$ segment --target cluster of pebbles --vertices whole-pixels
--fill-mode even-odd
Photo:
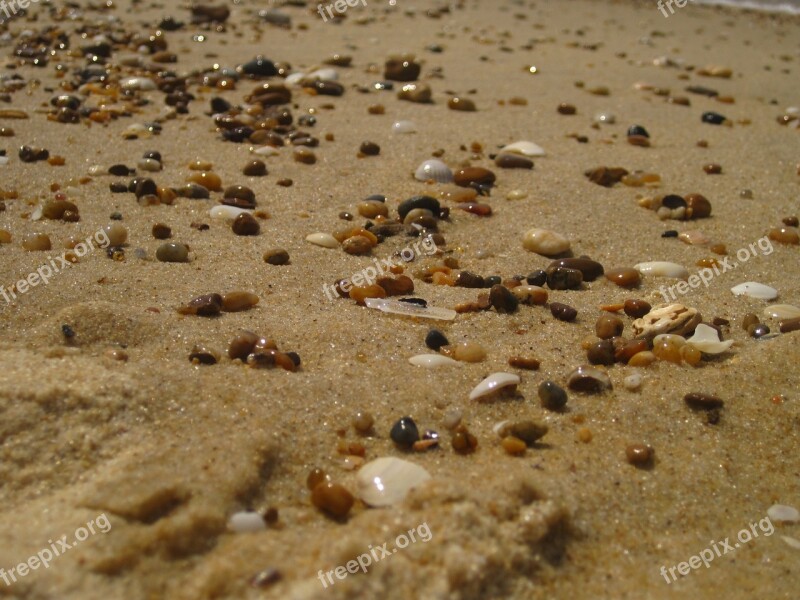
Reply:
[[[332,283],[339,297],[369,307],[369,300],[396,297],[414,307],[428,307],[424,296],[439,286],[465,288],[476,296],[452,306],[453,318],[468,318],[473,313],[492,313],[499,322],[518,312],[537,320],[545,310],[562,326],[583,328],[585,364],[574,365],[562,382],[546,380],[536,387],[540,406],[556,415],[564,412],[571,394],[611,393],[610,371],[624,367],[637,368],[623,380],[626,390],[636,391],[659,362],[698,367],[731,355],[730,321],[715,316],[706,321],[696,308],[678,302],[654,306],[638,296],[619,301],[616,293],[646,288],[652,279],[688,277],[687,269],[672,262],[606,265],[588,256],[574,256],[570,235],[533,224],[522,224],[516,243],[529,252],[552,260],[548,267],[525,274],[476,273],[462,268],[449,248],[448,238],[459,239],[459,215],[483,220],[493,216],[492,195],[507,169],[533,174],[534,162],[547,153],[529,139],[506,144],[498,138],[486,153],[481,143],[471,148],[474,156],[492,161],[493,167],[446,163],[442,156],[422,157],[408,176],[425,192],[403,199],[376,193],[339,213],[342,221],[364,220],[363,224],[330,225],[330,231],[308,231],[308,252],[338,250],[369,261],[373,255],[392,255],[391,237],[428,241],[441,251],[397,265],[371,285],[349,286],[341,276]],[[135,119],[149,103],[162,106],[153,121],[131,123],[122,133],[123,140],[153,139],[189,112],[204,113],[203,123],[216,129],[220,143],[246,145],[253,156],[241,165],[241,177],[264,178],[281,168],[264,161],[284,155],[313,173],[319,149],[336,138],[312,133],[322,115],[315,110],[298,115],[298,97],[321,97],[332,106],[342,106],[351,89],[339,82],[338,69],[351,67],[352,56],[336,55],[323,59],[319,68],[298,72],[289,63],[260,56],[231,67],[210,66],[183,73],[172,68],[178,57],[169,49],[169,32],[190,26],[166,18],[155,31],[115,35],[98,32],[70,50],[69,35],[62,27],[48,27],[14,40],[12,55],[21,69],[11,76],[2,73],[2,91],[13,98],[30,83],[21,76],[26,66],[46,67],[68,51],[84,63],[63,73],[61,88],[44,110],[0,109],[0,140],[14,140],[18,161],[59,167],[66,160],[17,137],[6,121],[42,117],[64,128]],[[213,201],[208,218],[230,228],[230,236],[260,236],[270,216],[261,206],[251,185],[223,180],[211,161],[199,159],[187,165],[184,182],[162,177],[167,158],[155,149],[125,164],[91,166],[86,177],[57,186],[33,211],[17,208],[20,198],[4,179],[0,210],[13,210],[34,221],[46,219],[67,225],[80,221],[80,187],[110,177],[109,193],[132,195],[131,210],[196,201]],[[358,411],[351,424],[358,438],[337,448],[346,469],[358,470],[358,490],[349,490],[319,467],[310,472],[306,483],[312,504],[334,519],[345,520],[359,500],[366,506],[388,506],[401,502],[409,490],[431,479],[426,469],[393,455],[366,462],[378,427],[393,441],[399,454],[448,451],[439,431],[420,427],[409,414],[377,426],[370,412]],[[452,452],[468,457],[484,445],[498,445],[511,457],[536,449],[549,427],[531,418],[496,423],[494,440],[480,440],[462,421],[461,411],[452,411],[443,422]],[[282,352],[271,338],[244,330],[231,340],[225,353],[198,341],[188,357],[195,365],[213,365],[226,358],[254,368],[278,367],[294,373],[302,364],[296,352]],[[423,83],[424,64],[412,55],[388,56],[379,81],[363,82],[358,92],[389,92],[399,101],[420,104],[440,103],[440,90],[434,89],[435,72]],[[420,345],[428,349],[409,358],[410,364],[423,368],[452,368],[486,361],[492,351],[477,341],[450,342],[444,332],[432,328]],[[524,378],[541,367],[535,355],[507,356],[508,372],[495,372],[477,381],[467,400],[482,404],[512,398]],[[712,204],[702,193],[639,195],[635,201],[662,220],[693,221],[712,217]],[[209,317],[255,308],[260,298],[250,291],[199,294],[177,310],[183,316]],[[590,183],[624,193],[631,189],[662,187],[661,174],[600,165],[583,172]],[[191,263],[191,247],[172,238],[172,226],[158,221],[152,227],[157,262]],[[608,284],[611,297],[596,316],[581,314],[569,302],[588,287]],[[684,396],[687,410],[704,412],[710,424],[719,424],[724,401],[703,389]],[[766,307],[763,319],[779,321],[777,329],[784,334],[800,330],[800,308],[784,304]],[[191,8],[191,24],[223,28],[231,13],[226,6],[197,5]],[[797,216],[787,216],[779,226],[767,225],[769,239],[789,247],[800,245]],[[116,222],[103,227],[110,241],[109,256],[123,263],[129,236],[124,226]],[[727,248],[699,231],[674,232],[674,238],[725,256]],[[653,466],[655,449],[636,442],[625,449],[626,460],[634,466]],[[480,104],[465,95],[447,92],[447,108],[464,114],[481,110]],[[743,327],[753,339],[769,338],[770,329],[757,315],[743,315]],[[46,251],[54,247],[48,234],[34,232],[18,241],[28,251]],[[644,125],[632,125],[625,141],[641,149],[655,144]],[[229,526],[236,532],[264,527],[262,516],[235,515]],[[263,263],[274,266],[289,266],[289,252],[275,247],[263,254]],[[702,124],[734,126],[724,115],[706,110],[698,119]],[[800,128],[800,111],[791,108],[777,118],[782,126]],[[640,85],[674,105],[691,106],[688,98]],[[365,140],[356,151],[364,158],[382,155],[379,145]],[[392,129],[399,134],[418,131],[413,121],[397,121]],[[709,77],[730,77],[730,70],[715,67],[698,74]],[[614,124],[615,117],[604,112],[595,118],[597,128]],[[576,106],[563,102],[556,111],[566,117],[578,114]],[[773,300],[752,286],[732,291]],[[271,12],[263,20],[285,28],[288,22]],[[716,97],[714,90],[694,86],[686,92]],[[0,228],[0,244],[12,243],[14,233]],[[723,167],[710,163],[703,167],[707,174],[720,175]],[[0,168],[9,169],[12,154],[0,153]],[[585,87],[595,96],[609,95],[607,87]],[[370,114],[384,114],[384,104],[372,104]],[[525,192],[514,190],[507,198],[523,200]],[[292,186],[291,179],[277,178],[277,185]],[[202,107],[195,98],[213,94]],[[204,223],[191,223],[196,230],[210,227]],[[581,439],[590,440],[590,431],[582,430]],[[79,242],[69,237],[66,248]]]

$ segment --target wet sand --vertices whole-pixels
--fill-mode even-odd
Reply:
[[[0,471],[0,567],[8,570],[104,513],[112,526],[0,590],[8,598],[541,598],[794,597],[797,553],[780,535],[800,538],[800,525],[782,524],[669,584],[660,573],[765,518],[773,503],[798,506],[798,333],[754,341],[740,326],[746,313],[761,315],[768,302],[731,294],[731,286],[756,280],[779,290],[778,303],[800,305],[798,246],[780,244],[678,299],[704,316],[731,320],[723,336],[736,341],[731,351],[693,368],[660,361],[642,370],[642,389],[628,392],[622,381],[635,370],[620,364],[607,369],[614,391],[593,395],[570,391],[566,413],[541,408],[536,387],[548,378],[565,387],[569,371],[587,361],[580,342],[592,336],[601,305],[636,298],[662,304],[659,287],[676,281],[646,276],[638,290],[624,290],[602,278],[575,291],[550,291],[550,298],[579,310],[574,324],[555,320],[547,308],[524,306],[509,316],[490,311],[460,315],[451,323],[407,319],[326,298],[321,288],[415,242],[406,236],[388,238],[367,258],[310,245],[304,237],[345,227],[338,215],[371,194],[384,194],[393,216],[401,200],[438,189],[410,177],[417,165],[440,149],[451,168],[468,163],[493,169],[497,176],[488,219],[454,209],[439,228],[461,269],[505,278],[547,267],[551,260],[522,249],[522,233],[536,226],[568,236],[575,256],[586,254],[610,269],[652,260],[674,261],[695,273],[710,250],[660,236],[666,230],[701,230],[735,255],[798,212],[800,131],[775,122],[788,106],[797,106],[798,19],[688,5],[665,20],[652,2],[469,3],[432,19],[420,2],[414,15],[377,1],[348,9],[344,24],[324,23],[315,10],[287,6],[291,30],[257,23],[258,3],[233,4],[225,33],[190,26],[188,9],[120,4],[111,12],[131,31],[151,32],[166,14],[188,24],[165,35],[178,73],[243,63],[258,54],[307,72],[335,53],[352,55],[352,67],[336,69],[347,92],[339,99],[294,91],[292,112],[296,118],[316,108],[317,164],[294,163],[291,146],[266,159],[268,177],[242,176],[250,145],[222,142],[208,113],[210,98],[219,95],[237,105],[258,82],[240,81],[234,91],[188,90],[197,97],[155,137],[123,142],[124,128],[153,120],[164,108],[164,94],[145,91],[140,113],[92,127],[51,122],[42,112],[58,88],[54,65],[10,69],[12,44],[2,46],[3,72],[42,81],[12,94],[8,107],[28,111],[29,120],[0,120],[16,136],[0,139],[10,163],[0,167],[0,191],[17,191],[0,218],[13,243],[0,245],[0,284],[8,288],[60,251],[69,235],[92,236],[118,210],[129,232],[124,261],[111,260],[101,248],[9,305],[0,297]],[[207,214],[222,196],[144,207],[130,194],[109,194],[110,175],[95,176],[68,195],[80,207],[80,223],[26,219],[54,184],[85,176],[93,165],[131,165],[150,149],[162,152],[164,170],[148,175],[165,187],[185,184],[190,160],[209,160],[226,185],[248,185],[269,217],[256,237],[239,237]],[[344,469],[340,441],[363,443],[367,460],[393,455],[422,465],[433,479],[398,506],[375,510],[358,501],[344,522],[329,518],[312,505],[305,478],[317,466],[355,493],[356,472]],[[300,370],[252,369],[226,358],[211,366],[192,365],[187,357],[197,343],[223,351],[243,327],[265,335],[303,358]],[[381,79],[385,59],[396,52],[416,53],[435,102],[426,105],[400,101],[392,91],[357,91]],[[473,340],[488,350],[484,362],[430,370],[410,366],[431,326],[440,326],[451,342]],[[637,194],[701,192],[714,205],[711,219],[666,222],[637,204]],[[325,589],[318,576],[425,523],[432,535],[377,563],[367,574],[351,574]],[[175,309],[198,295],[250,290],[261,298],[255,309],[210,318],[179,315]],[[550,427],[542,442],[519,457],[508,456],[492,428],[499,421],[533,419]],[[585,179],[583,172],[599,165],[660,173],[662,188],[599,187]],[[405,415],[442,435],[440,449],[403,453],[388,438],[393,423]],[[532,140],[548,151],[531,170],[499,170],[487,156],[515,140]],[[484,377],[500,370],[521,375],[518,396],[479,404],[467,396]],[[162,221],[193,251],[189,264],[158,263],[151,226]],[[476,299],[476,291],[415,281],[415,295],[444,308]],[[278,520],[259,533],[231,534],[225,524],[235,511],[277,509]],[[479,449],[465,457],[454,452],[443,419],[458,408]],[[712,394],[726,401],[716,425],[682,401],[689,392]],[[19,162],[16,149],[25,143],[67,158],[63,167]],[[10,22],[11,31],[42,28],[54,17],[40,4]],[[625,447],[637,442],[656,450],[653,467],[641,470],[626,462]],[[53,252],[27,252],[19,241],[31,231],[50,234]],[[687,108],[633,87],[639,81],[691,99]],[[358,409],[374,414],[374,434],[361,437],[350,423]],[[651,148],[629,145],[624,134],[635,123],[649,130]],[[540,359],[539,371],[512,370],[506,360],[517,353]],[[733,105],[683,91],[689,85],[707,86],[735,99]],[[289,250],[289,266],[265,265],[261,254],[275,246]],[[732,68],[731,79],[700,77],[696,70],[711,64]],[[474,99],[476,113],[448,110],[452,93]],[[367,139],[382,146],[379,157],[357,158],[358,147]],[[701,124],[705,110],[730,118],[732,127]],[[393,121],[414,120],[417,134],[393,135]],[[616,124],[591,127],[601,110],[615,113]],[[250,582],[267,568],[277,570],[260,589]],[[574,104],[576,116],[558,115],[559,103]],[[722,175],[705,175],[702,166],[722,164]],[[505,199],[516,188],[529,194],[520,201]],[[369,115],[367,107],[384,104],[386,115]],[[594,86],[608,86],[608,97],[587,92]],[[438,265],[441,257],[425,257],[418,266]],[[135,52],[117,48],[110,62]],[[527,107],[508,104],[511,97],[526,98]],[[481,143],[483,155],[472,157],[471,143]],[[108,356],[124,348],[127,362]],[[653,65],[662,56],[677,66]],[[59,22],[70,33],[79,22]],[[74,69],[84,61],[62,59]]]

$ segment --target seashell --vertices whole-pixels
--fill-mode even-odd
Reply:
[[[243,511],[232,514],[229,518],[227,525],[229,530],[236,533],[244,533],[261,531],[267,528],[263,517],[258,512]]]
[[[778,290],[760,283],[751,281],[742,283],[731,288],[734,295],[743,295],[758,299],[768,300],[772,300],[778,297]]]
[[[506,153],[517,154],[529,157],[544,156],[546,155],[546,151],[536,144],[529,141],[518,141],[504,146],[500,151],[500,153]]]
[[[252,215],[252,211],[228,205],[218,205],[209,210],[209,214],[211,218],[221,220],[232,220],[244,213]]]
[[[423,484],[432,478],[423,467],[408,461],[392,457],[382,457],[365,464],[359,471],[356,477],[357,494],[360,499],[370,506],[379,507],[391,506],[402,502],[410,490]]]
[[[137,123],[128,126],[121,134],[122,138],[127,140],[136,139],[148,138],[152,136],[151,130],[147,126]]]
[[[157,89],[157,85],[152,79],[144,77],[129,77],[124,79],[120,83],[120,87],[125,90],[152,91]]]
[[[707,325],[701,323],[696,327],[694,335],[685,342],[706,354],[720,354],[728,350],[733,343],[734,340],[720,341],[717,330]]]
[[[451,366],[460,364],[459,362],[449,357],[438,354],[422,354],[414,356],[409,359],[410,364],[427,368],[433,368],[443,366]]]
[[[510,386],[517,386],[521,381],[519,375],[501,372],[497,372],[488,376],[475,387],[470,394],[469,399],[472,400],[480,399],[494,393],[503,388]]]
[[[453,182],[453,173],[449,167],[442,161],[437,159],[430,159],[423,162],[415,171],[415,179],[422,181],[432,180],[444,184]]]
[[[705,246],[711,243],[711,239],[703,233],[699,231],[687,231],[679,234],[678,238],[683,242],[690,245],[701,246]]]
[[[800,540],[787,536],[781,536],[781,538],[786,544],[795,549],[800,550]]]
[[[764,315],[769,318],[780,319],[789,319],[800,318],[800,308],[792,305],[784,304],[777,305],[773,305],[769,306],[764,309]]]
[[[153,172],[162,171],[162,164],[157,160],[150,158],[145,158],[147,159],[142,159],[137,162],[137,169],[142,171]]]
[[[364,303],[369,308],[374,308],[389,313],[415,317],[423,317],[440,320],[454,320],[456,316],[456,311],[449,309],[426,306],[382,298],[365,298]]]
[[[409,134],[418,132],[417,125],[413,121],[405,120],[395,122],[392,126],[393,133],[400,134]]]
[[[339,73],[335,69],[331,68],[323,68],[316,70],[309,73],[305,76],[305,79],[316,79],[328,81],[337,81],[339,78]]]
[[[774,521],[785,523],[797,522],[800,518],[800,511],[793,507],[785,505],[776,504],[767,509],[767,516]]]
[[[262,147],[252,148],[250,150],[251,153],[256,154],[260,156],[275,156],[280,154],[279,150],[272,146],[267,145]]]
[[[331,249],[339,247],[340,243],[331,234],[325,233],[315,233],[307,236],[305,240],[315,245]]]
[[[302,80],[306,78],[305,74],[301,72],[296,72],[298,73],[293,73],[287,76],[284,81],[285,81],[286,85],[294,85],[299,84]]]
[[[567,379],[569,388],[576,391],[589,392],[596,393],[611,389],[612,385],[609,377],[605,372],[597,368],[586,365],[582,365],[573,370],[569,375]]]
[[[698,311],[680,304],[672,304],[664,306],[653,307],[647,315],[634,321],[631,326],[634,336],[640,338],[652,338],[659,334],[672,333],[679,335],[693,331],[703,319]]]
[[[663,261],[653,261],[634,264],[634,268],[644,275],[648,275],[658,277],[668,277],[687,280],[689,276],[688,270],[684,267],[676,263]]]
[[[561,235],[550,230],[533,228],[529,230],[524,234],[523,241],[523,247],[528,250],[546,256],[553,256],[564,253],[570,249],[570,243],[568,239]]]

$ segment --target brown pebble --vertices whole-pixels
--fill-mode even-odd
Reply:
[[[403,86],[397,95],[398,99],[416,103],[421,103],[426,104],[431,102],[432,98],[432,90],[427,84],[417,83],[410,83]]]
[[[791,245],[796,245],[800,244],[800,234],[786,227],[779,228],[774,228],[769,231],[768,236],[770,240],[775,241],[779,243]]]
[[[459,186],[464,187],[470,187],[471,184],[493,184],[496,179],[495,174],[491,171],[482,167],[468,167],[457,170],[454,174],[454,183]]]
[[[782,333],[787,333],[794,332],[800,330],[800,317],[796,318],[781,320],[779,324],[781,334]]]
[[[164,224],[160,223],[155,223],[152,228],[152,234],[155,239],[163,240],[168,238],[172,236],[171,228]]]
[[[214,350],[202,345],[195,345],[189,355],[189,359],[193,364],[212,365],[217,364],[219,360],[219,354]]]
[[[354,503],[354,498],[350,492],[340,484],[329,482],[323,482],[314,487],[311,497],[312,503],[318,508],[338,519],[342,519],[349,513]]]
[[[476,107],[474,102],[470,99],[461,97],[453,97],[448,100],[448,106],[451,110],[468,112],[472,112],[476,111]]]
[[[454,434],[451,443],[452,446],[455,451],[460,454],[465,454],[473,452],[477,447],[478,443],[476,437],[470,433],[464,425],[460,425],[454,430]]]
[[[222,191],[222,181],[218,174],[207,171],[195,172],[187,178],[188,182],[200,185],[210,191]]]
[[[746,331],[750,329],[754,326],[759,324],[760,320],[758,316],[752,313],[747,313],[742,320],[742,329]]]
[[[527,447],[524,441],[512,435],[505,437],[501,440],[501,444],[504,450],[509,454],[515,456],[523,454]]]
[[[439,350],[444,354],[449,355],[457,361],[472,363],[482,362],[485,359],[487,354],[485,349],[480,345],[474,342],[464,341],[450,346],[444,346]]]
[[[374,423],[374,418],[371,413],[364,411],[359,411],[354,415],[352,423],[355,430],[362,434],[367,434],[372,430]]]
[[[526,420],[513,423],[507,428],[507,432],[512,436],[522,440],[530,448],[549,431],[546,425],[530,420]]]
[[[285,265],[289,263],[290,258],[289,254],[285,249],[279,248],[273,248],[264,253],[263,260],[267,263],[273,265]]]
[[[613,365],[615,362],[615,350],[614,343],[608,338],[592,343],[587,350],[587,358],[590,364],[597,365]]]
[[[623,342],[619,345],[615,343],[615,348],[614,357],[617,362],[629,363],[633,357],[648,350],[648,344],[647,340],[639,339],[635,339]]]
[[[393,57],[386,60],[384,71],[384,78],[391,81],[407,82],[416,81],[420,74],[421,70],[421,65],[414,60],[401,57]]]
[[[645,136],[641,135],[628,135],[627,138],[628,143],[635,146],[642,147],[650,147],[651,143],[649,138]]]
[[[706,198],[700,194],[695,193],[691,193],[684,198],[686,202],[686,219],[692,219],[705,218],[709,217],[712,211],[711,203]]]
[[[232,224],[232,230],[236,235],[243,236],[256,236],[260,231],[260,226],[257,220],[250,213],[242,213],[235,218]]]
[[[577,310],[570,306],[562,303],[552,302],[550,305],[550,309],[553,316],[560,321],[571,322],[577,317]]]
[[[625,450],[627,461],[631,464],[637,466],[646,466],[652,462],[654,454],[652,447],[640,443],[628,445]]]
[[[534,162],[529,158],[517,154],[505,153],[500,153],[495,159],[495,165],[501,168],[508,169],[532,169],[534,166]]]
[[[52,245],[49,235],[42,233],[30,233],[24,235],[21,242],[22,247],[26,250],[31,251],[47,251],[52,249]]]
[[[627,299],[624,304],[623,310],[627,316],[635,319],[643,317],[649,313],[651,309],[651,305],[646,301],[639,299]]]
[[[374,219],[380,216],[388,218],[389,212],[388,206],[383,202],[371,200],[358,203],[358,214],[368,219]],[[351,218],[346,220],[352,220]]]
[[[696,409],[709,410],[723,407],[724,401],[717,397],[712,395],[700,393],[689,393],[684,396],[684,402],[691,408]]]
[[[223,300],[220,294],[213,293],[199,296],[190,301],[189,304],[178,309],[179,313],[184,315],[211,316],[219,315],[222,309]]]
[[[362,235],[356,235],[346,239],[342,244],[343,250],[349,254],[356,255],[362,255],[370,253],[373,245],[370,239]]]
[[[783,224],[790,227],[798,227],[799,224],[800,226],[800,221],[799,221],[797,216],[790,216],[782,219]]]
[[[498,313],[512,313],[516,311],[520,302],[515,295],[507,288],[501,284],[493,285],[490,291],[490,301],[492,305]]]
[[[606,278],[620,287],[629,288],[637,287],[641,281],[641,276],[640,272],[632,268],[616,268],[605,272]]]
[[[376,283],[385,290],[387,296],[398,296],[411,294],[414,290],[414,284],[412,279],[405,275],[401,275],[396,278],[386,276],[378,278]]]
[[[366,298],[385,298],[387,294],[383,287],[376,284],[366,286],[360,286],[352,287],[349,291],[349,297],[355,300],[358,304],[363,305]]]
[[[578,112],[575,106],[567,103],[560,103],[557,108],[557,112],[562,115],[574,115]]]
[[[381,149],[379,145],[373,142],[366,141],[361,144],[359,149],[360,153],[366,156],[376,156],[380,154]]]
[[[713,174],[722,174],[722,169],[721,165],[714,163],[704,164],[703,169],[706,174],[712,175]]]
[[[222,310],[226,312],[237,312],[247,310],[258,304],[259,300],[258,295],[245,291],[235,291],[224,294],[222,298]]]
[[[313,151],[312,151],[307,148],[299,148],[294,151],[293,157],[295,161],[304,164],[310,165],[315,164],[317,160],[316,156]]]
[[[245,361],[247,357],[253,350],[260,339],[258,335],[253,332],[245,330],[242,330],[230,343],[228,349],[228,357],[233,360],[238,359]]]
[[[385,114],[385,109],[384,105],[380,104],[372,104],[367,109],[369,114],[374,115],[381,115]]]
[[[255,159],[248,162],[243,169],[243,174],[247,176],[256,177],[266,176],[268,172],[266,165],[263,161]]]
[[[608,313],[599,316],[595,326],[595,332],[598,337],[604,340],[620,336],[624,329],[624,322],[618,316]]]
[[[560,267],[568,269],[574,269],[581,272],[583,281],[591,282],[604,274],[604,268],[602,264],[588,258],[564,258],[553,261],[548,266],[547,271]]]
[[[317,486],[323,483],[330,482],[330,478],[325,471],[319,468],[314,468],[308,475],[306,480],[306,484],[308,489],[313,491]]]
[[[11,243],[12,239],[12,237],[11,233],[6,230],[2,229],[0,229],[0,244],[4,244]]]
[[[513,367],[522,369],[531,370],[538,370],[540,366],[540,361],[537,359],[532,357],[518,356],[513,356],[508,359],[508,364]]]
[[[278,186],[285,187],[291,187],[293,184],[293,180],[288,178],[282,178],[284,179],[280,179],[276,182]]]
[[[613,168],[605,167],[600,167],[585,171],[585,176],[595,183],[605,187],[612,187],[622,179],[628,172],[626,169],[617,167]]]

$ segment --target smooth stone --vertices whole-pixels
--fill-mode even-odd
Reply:
[[[635,264],[634,268],[644,275],[659,277],[666,277],[687,280],[689,276],[688,270],[683,266],[676,263],[665,261],[652,261]]]
[[[791,319],[800,318],[800,308],[792,305],[784,304],[770,305],[764,309],[763,313],[767,318],[780,319]]]
[[[552,262],[548,267],[548,271],[550,268],[561,267],[579,270],[582,274],[583,280],[588,282],[593,281],[604,274],[604,269],[602,264],[596,261],[586,258],[564,258]]]
[[[338,248],[340,244],[331,234],[325,233],[315,233],[307,236],[306,241],[318,246],[331,249]]]
[[[604,371],[590,366],[583,365],[578,367],[570,373],[567,379],[569,388],[576,391],[594,393],[598,393],[612,388],[612,384],[608,376]]]
[[[563,410],[567,403],[568,399],[566,391],[562,388],[552,381],[544,381],[539,386],[537,390],[537,394],[543,407],[551,411],[559,411]]]
[[[393,506],[402,502],[411,490],[424,484],[431,479],[430,474],[422,467],[412,462],[392,457],[382,457],[363,465],[356,476],[357,494],[366,504],[375,507]]]
[[[390,432],[391,439],[399,446],[405,448],[410,448],[414,443],[420,439],[419,431],[415,422],[411,417],[403,417],[394,424]]]
[[[409,359],[410,364],[427,368],[434,368],[444,366],[449,366],[458,365],[459,362],[451,358],[437,354],[423,354],[414,356]]]
[[[743,295],[753,298],[765,300],[773,300],[778,297],[778,291],[772,287],[756,282],[750,281],[735,286],[730,290],[733,294],[738,296]]]
[[[156,259],[161,262],[178,263],[188,262],[189,248],[184,244],[176,242],[168,242],[159,246],[156,252]]]
[[[232,514],[228,520],[228,529],[236,533],[247,533],[261,531],[267,528],[263,517],[259,513],[244,511]]]
[[[534,228],[527,231],[523,237],[523,247],[527,250],[546,256],[554,256],[567,252],[570,248],[570,243],[568,239],[554,231],[543,229]]]

